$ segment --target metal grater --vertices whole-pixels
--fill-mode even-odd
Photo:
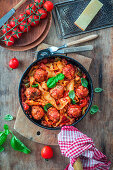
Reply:
[[[54,7],[53,13],[54,23],[55,21],[56,30],[58,37],[62,39],[81,34],[97,30],[113,26],[113,0],[99,0],[103,3],[103,7],[102,8],[95,17],[89,25],[85,31],[83,31],[80,29],[75,25],[74,26],[74,21],[76,21],[76,20],[80,15],[86,7],[89,4],[90,0],[70,0],[68,1],[63,2],[59,3],[56,3]]]

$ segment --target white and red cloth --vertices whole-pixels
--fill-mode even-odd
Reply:
[[[107,158],[102,152],[101,152],[96,148],[91,138],[88,137],[82,133],[76,128],[72,126],[65,126],[63,127],[62,127],[61,131],[58,135],[58,141],[61,151],[62,154],[66,157],[70,158],[70,163],[66,168],[65,170],[74,170],[73,165],[75,161],[76,161],[78,157],[81,159],[83,167],[83,170],[109,170],[111,162],[109,161],[108,163]]]

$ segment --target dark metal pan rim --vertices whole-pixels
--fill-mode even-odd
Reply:
[[[45,58],[53,58],[58,57],[66,59],[67,61],[74,65],[75,65],[81,69],[86,75],[89,83],[90,89],[89,88],[90,92],[90,98],[89,105],[84,115],[76,121],[71,125],[68,126],[73,126],[77,124],[79,122],[85,117],[89,110],[92,104],[93,96],[93,85],[92,80],[88,72],[84,67],[84,66],[79,63],[79,62],[74,59],[67,56],[61,55],[50,55],[52,56],[41,57],[37,57],[37,60],[32,63],[24,72],[20,80],[18,92],[19,100],[21,107],[24,113],[30,121],[31,121],[38,126],[44,128],[44,129],[53,130],[60,130],[61,128],[62,127],[58,127],[52,128],[54,127],[47,127],[40,124],[42,123],[38,123],[40,122],[35,120],[35,119],[29,117],[28,113],[27,115],[23,107],[21,100],[21,88],[22,82],[25,77],[29,71],[32,67],[34,65],[38,63],[36,62],[38,62]]]

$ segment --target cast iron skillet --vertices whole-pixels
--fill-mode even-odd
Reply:
[[[88,86],[90,98],[89,105],[84,115],[78,120],[71,125],[73,125],[77,124],[79,122],[85,117],[89,110],[91,106],[93,98],[93,86],[91,78],[88,72],[87,71],[79,62],[72,58],[65,56],[58,54],[60,55],[55,55],[49,54],[51,53],[47,50],[44,50],[43,54],[42,52],[39,52],[37,56],[37,60],[34,62],[27,68],[22,76],[22,77],[20,81],[19,88],[19,101],[21,106],[24,113],[28,118],[31,121],[38,126],[39,126],[46,129],[53,130],[58,130],[62,128],[58,127],[54,128],[52,127],[48,127],[41,125],[41,121],[38,121],[32,118],[30,118],[28,114],[27,115],[23,108],[21,100],[21,92],[22,82],[23,80],[26,76],[32,67],[33,66],[37,64],[37,62],[38,62],[45,58],[52,58],[59,57],[65,59],[70,63],[73,65],[74,65],[78,67],[83,71],[81,72],[84,72],[87,77],[88,84],[89,84]]]

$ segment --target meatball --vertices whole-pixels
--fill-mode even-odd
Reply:
[[[36,81],[41,82],[43,82],[47,77],[47,72],[45,70],[39,69],[35,72],[34,77],[36,80]]]
[[[57,85],[57,86],[50,90],[50,95],[56,99],[58,99],[62,97],[63,97],[64,89],[64,87],[60,85]]]
[[[78,118],[81,114],[81,110],[80,106],[76,105],[70,105],[68,108],[67,112],[69,117],[74,118]]]
[[[34,119],[39,120],[44,116],[44,112],[42,108],[39,106],[33,106],[32,109],[31,113]]]
[[[60,119],[60,115],[57,109],[52,107],[51,106],[48,110],[47,115],[50,120],[54,122],[56,122]]]
[[[26,89],[25,94],[27,98],[27,99],[31,100],[35,100],[41,97],[40,96],[41,93],[39,89],[32,87],[30,87]]]
[[[80,86],[76,89],[76,94],[79,98],[83,98],[88,96],[88,89],[86,87]]]
[[[71,80],[73,77],[74,79],[75,71],[74,67],[70,64],[66,65],[63,69],[63,73],[67,79]]]

